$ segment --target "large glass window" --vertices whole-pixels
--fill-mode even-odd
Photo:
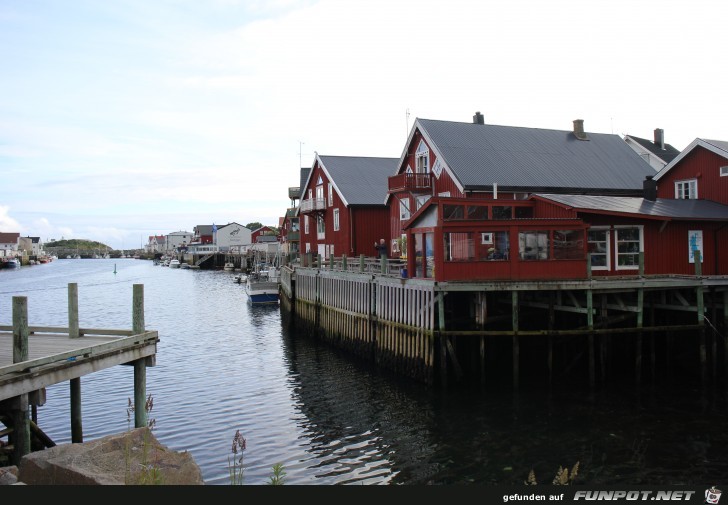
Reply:
[[[456,232],[454,233],[444,233],[444,255],[445,261],[472,261],[475,257],[473,240],[470,233],[462,232]]]
[[[340,229],[340,218],[339,209],[334,209],[333,212],[333,225],[334,231],[339,231]]]
[[[584,235],[582,230],[555,230],[553,233],[553,257],[558,260],[584,259],[584,244],[583,237]]]
[[[642,227],[615,228],[617,253],[617,269],[635,269],[639,267],[639,253],[643,250],[642,241]]]
[[[591,256],[591,261],[592,269],[599,270],[605,270],[609,269],[610,263],[609,247],[610,245],[610,233],[608,229],[603,229],[593,228],[587,231],[588,247],[588,251]]]
[[[521,260],[545,260],[549,259],[549,235],[548,231],[526,231],[519,233],[519,256]]]
[[[515,209],[515,219],[528,219],[534,217],[534,211],[533,207],[516,206]]]
[[[324,217],[318,216],[317,219],[317,239],[321,239],[325,238],[325,222],[323,218]]]
[[[488,206],[481,206],[469,205],[467,208],[467,218],[471,220],[488,220]]]
[[[496,260],[508,260],[510,255],[509,235],[507,231],[481,231],[476,233],[476,236],[479,241],[478,254],[478,259],[491,261]]]
[[[464,205],[458,205],[444,204],[443,207],[443,220],[456,220],[464,218]]]
[[[429,173],[429,150],[426,143],[423,141],[421,141],[417,148],[416,157],[416,173]]]
[[[512,219],[512,206],[492,206],[492,220],[505,220]]]

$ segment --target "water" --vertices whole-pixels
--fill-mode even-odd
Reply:
[[[146,328],[160,332],[156,367],[147,368],[147,392],[152,395],[156,438],[171,449],[191,452],[208,485],[228,485],[232,442],[237,429],[246,439],[244,484],[267,484],[274,463],[283,463],[288,484],[456,484],[519,485],[532,469],[539,483],[549,484],[559,468],[579,464],[576,484],[710,485],[728,478],[728,411],[724,387],[703,391],[687,383],[636,392],[629,384],[614,385],[592,396],[577,384],[549,392],[527,388],[515,397],[507,387],[434,389],[391,375],[290,330],[278,307],[250,307],[242,285],[235,283],[233,272],[171,269],[132,259],[57,260],[52,263],[0,271],[0,324],[12,323],[12,296],[28,296],[29,324],[67,326],[67,283],[78,283],[80,327],[131,329],[133,284],[144,284]],[[117,366],[81,378],[84,441],[130,429],[126,408],[133,395],[133,367]],[[47,404],[38,409],[39,426],[57,443],[70,443],[69,385],[64,383],[47,388]]]

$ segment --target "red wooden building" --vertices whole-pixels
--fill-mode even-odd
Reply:
[[[279,231],[269,226],[263,226],[251,232],[251,239],[252,243],[269,242],[278,241],[279,237]]]
[[[325,257],[346,255],[350,257],[362,255],[375,256],[374,243],[382,238],[390,242],[389,211],[385,204],[388,177],[396,172],[398,158],[335,156],[317,155],[303,187],[299,212],[300,245],[302,253],[320,254]]]
[[[644,274],[695,274],[694,251],[700,250],[704,275],[728,273],[728,262],[717,251],[725,249],[725,224],[728,219],[728,206],[712,201],[684,201],[671,197],[657,199],[653,169],[616,135],[584,133],[578,120],[573,132],[482,125],[477,113],[473,124],[417,120],[396,175],[389,178],[390,228],[405,246],[409,277],[432,278],[439,281],[510,279],[585,279],[589,252],[593,275],[633,275],[639,273],[640,253],[644,253]]]

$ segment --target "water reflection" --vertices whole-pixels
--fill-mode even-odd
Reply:
[[[238,429],[247,438],[244,484],[266,484],[275,463],[283,463],[289,484],[521,484],[532,468],[539,482],[549,483],[560,466],[570,467],[579,461],[580,484],[711,484],[728,474],[728,442],[725,391],[719,388],[704,395],[688,384],[662,389],[634,391],[628,380],[592,395],[577,384],[550,391],[529,387],[514,397],[507,385],[491,384],[445,390],[402,379],[297,333],[277,306],[252,306],[231,272],[169,269],[140,260],[61,260],[49,264],[0,272],[0,325],[11,322],[11,296],[28,295],[30,324],[63,325],[67,317],[67,282],[78,282],[81,326],[130,328],[133,284],[144,284],[146,327],[160,332],[157,366],[147,370],[148,392],[154,396],[155,435],[171,449],[191,451],[208,484],[229,485],[228,465],[233,436]],[[125,406],[133,390],[133,367],[117,366],[82,378],[84,439],[88,440],[130,428]],[[58,443],[71,441],[67,383],[48,389],[48,403],[39,410],[40,425]]]

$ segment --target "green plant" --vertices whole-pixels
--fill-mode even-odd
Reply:
[[[268,483],[270,485],[284,485],[284,480],[286,473],[282,463],[276,463],[272,468],[273,472]]]
[[[162,477],[161,470],[156,463],[156,456],[151,462],[149,459],[149,448],[150,444],[149,437],[156,424],[156,420],[149,417],[153,407],[153,396],[149,394],[145,402],[145,409],[147,421],[146,428],[143,433],[141,462],[139,464],[141,469],[136,478],[135,484],[146,485],[158,485],[162,483]],[[125,480],[127,484],[132,483],[131,457],[129,444],[131,440],[127,439],[126,454],[126,463]],[[132,413],[136,410],[130,398],[128,398],[127,413],[127,421],[128,427],[130,429]]]
[[[232,458],[228,457],[228,466],[231,485],[242,485],[244,476],[243,453],[246,448],[246,439],[241,434],[239,430],[237,430],[233,438],[232,447]],[[238,456],[238,452],[241,454]]]
[[[555,485],[567,485],[572,484],[578,473],[579,466],[579,462],[577,461],[570,472],[568,468],[564,468],[560,466],[552,482]],[[524,484],[529,485],[538,485],[533,469],[531,469]]]

